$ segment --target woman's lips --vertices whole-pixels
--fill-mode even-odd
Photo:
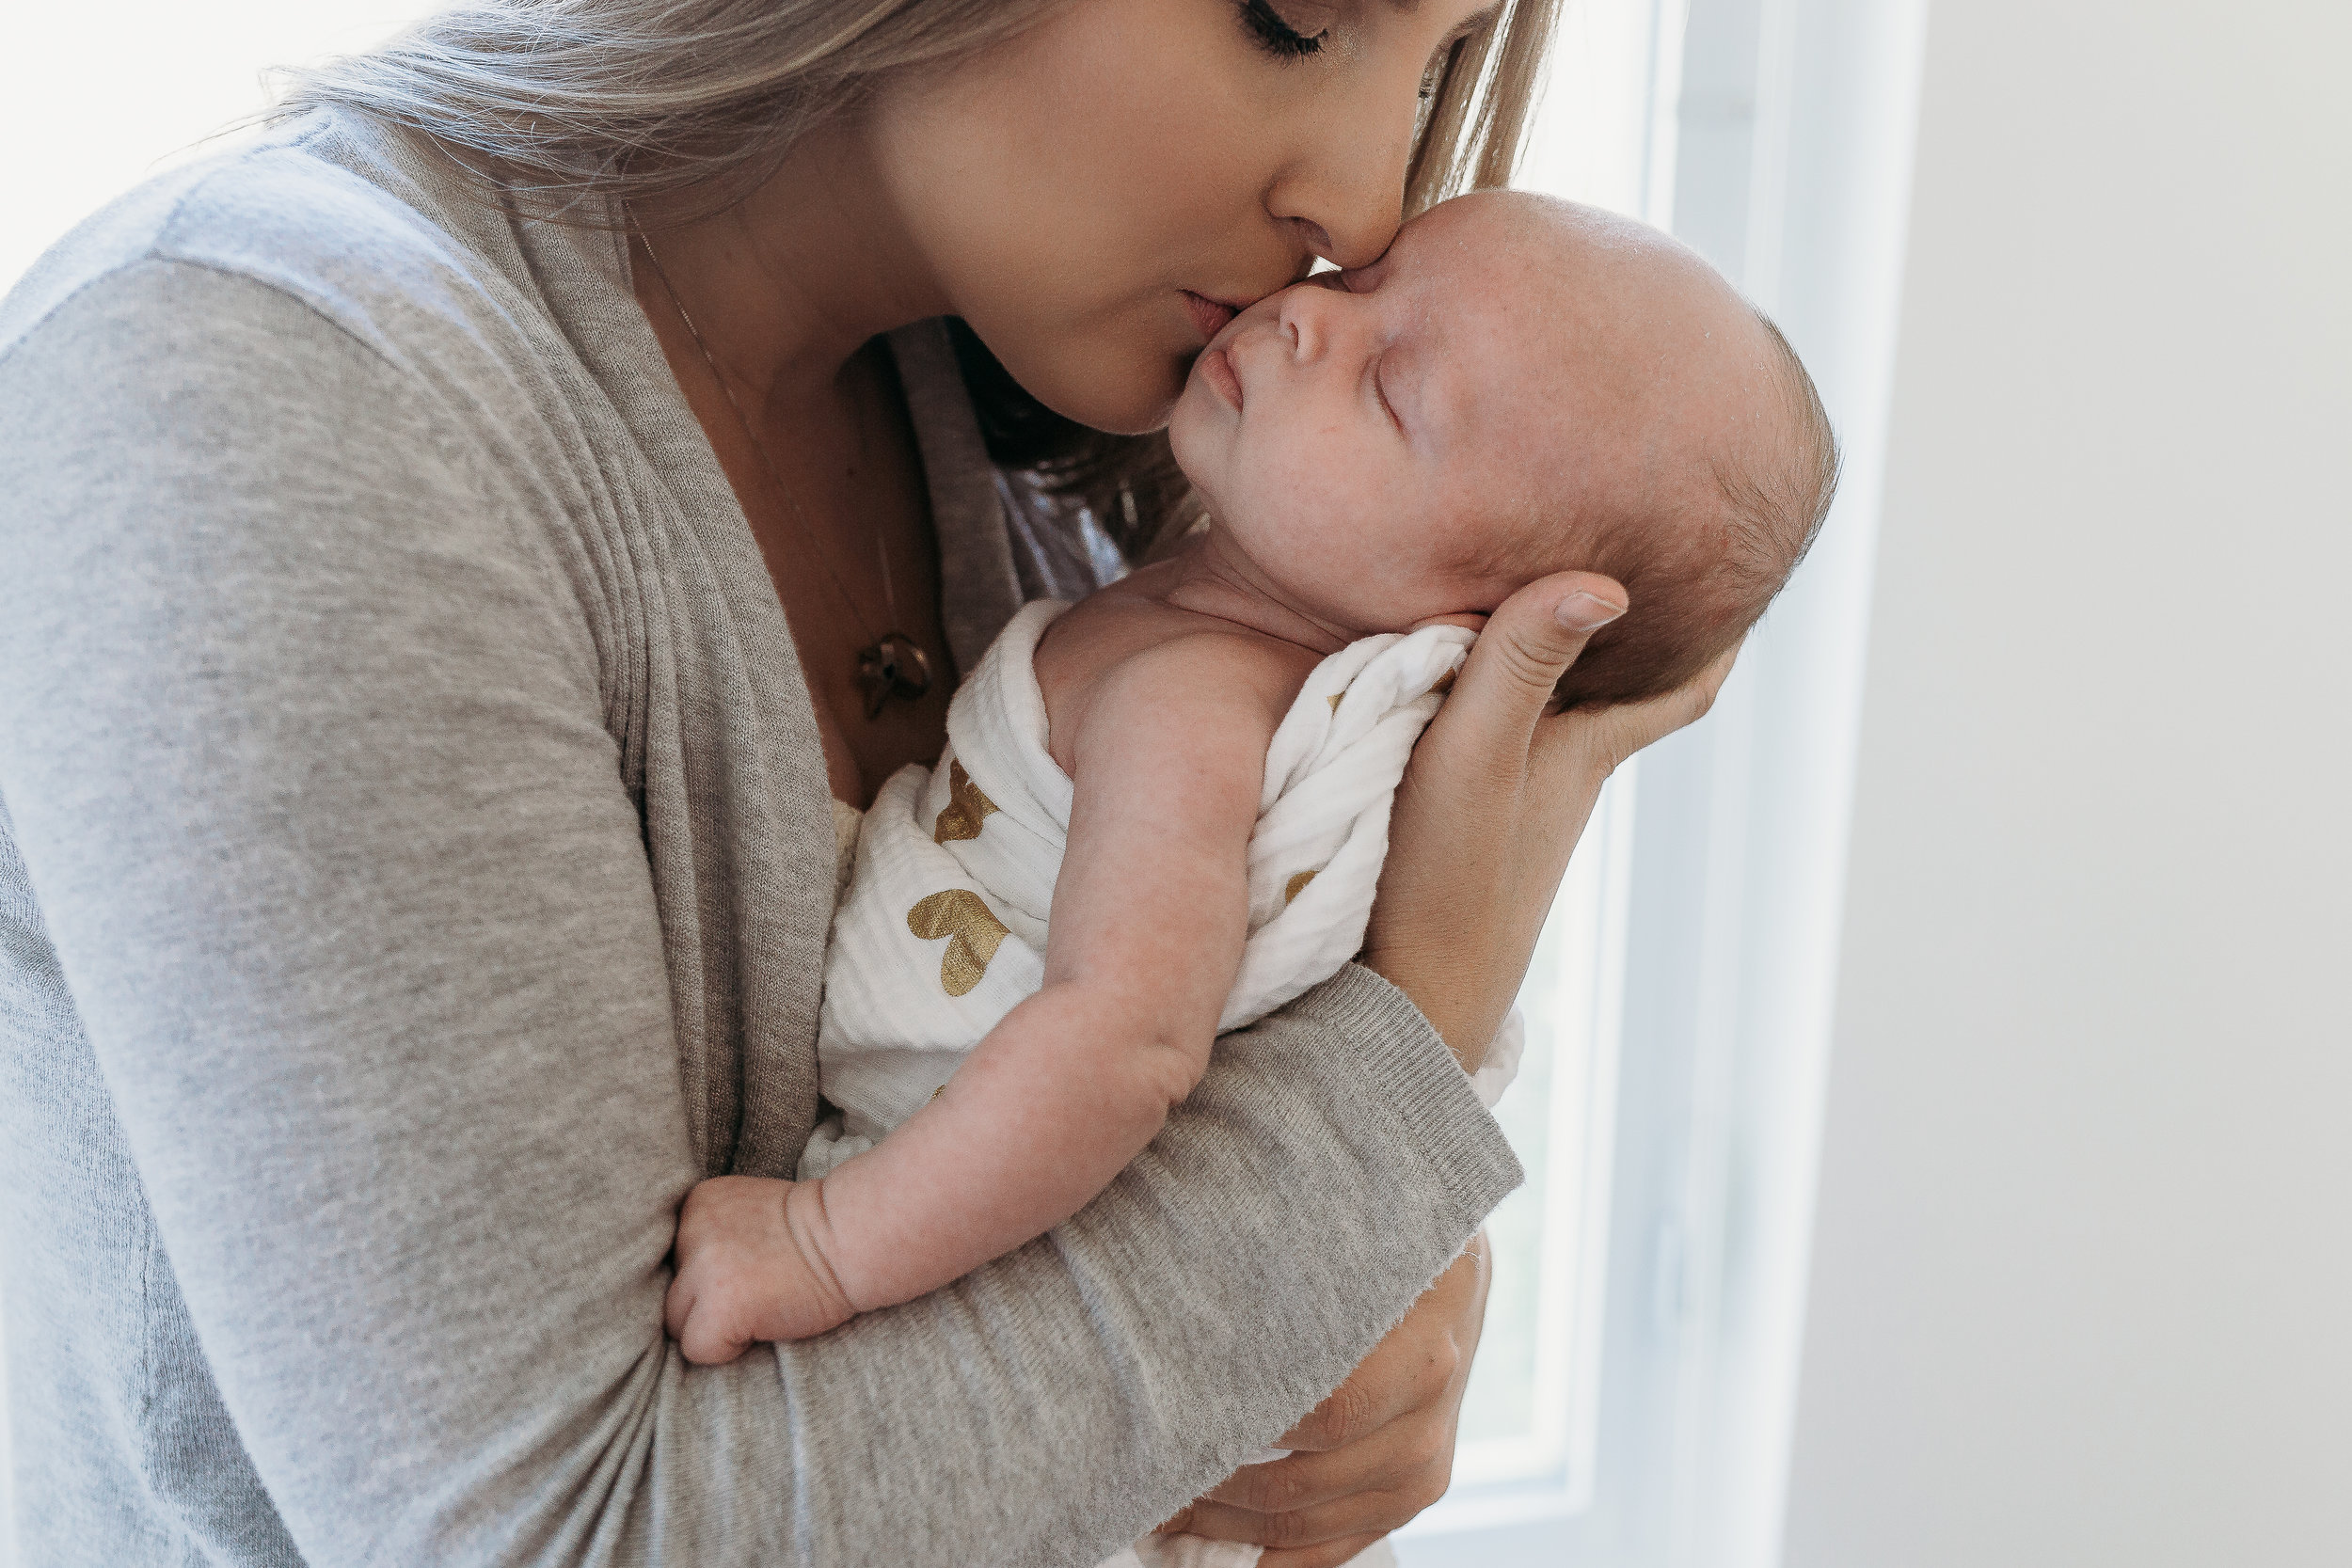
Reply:
[[[1196,363],[1195,372],[1211,386],[1213,390],[1232,406],[1237,413],[1241,411],[1244,400],[1243,388],[1225,348],[1213,346],[1203,352]]]
[[[1238,312],[1238,308],[1184,289],[1182,293],[1185,307],[1201,337],[1203,343],[1213,341],[1216,335]]]

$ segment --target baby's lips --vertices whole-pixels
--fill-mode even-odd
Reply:
[[[1238,413],[1242,410],[1244,400],[1243,388],[1230,356],[1222,346],[1213,346],[1203,352],[1196,363],[1195,373],[1201,377],[1217,396]]]

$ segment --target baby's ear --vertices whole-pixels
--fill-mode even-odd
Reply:
[[[1487,614],[1476,612],[1456,612],[1427,617],[1414,623],[1406,628],[1408,634],[1435,626],[1454,626],[1477,632],[1483,629],[1488,618]]]

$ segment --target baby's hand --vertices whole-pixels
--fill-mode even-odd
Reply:
[[[675,1244],[676,1274],[665,1301],[665,1325],[691,1362],[720,1365],[737,1358],[754,1342],[799,1339],[824,1332],[854,1316],[854,1308],[824,1259],[816,1236],[823,1225],[822,1183],[721,1176],[693,1187],[681,1212]]]

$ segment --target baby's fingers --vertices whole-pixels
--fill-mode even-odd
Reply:
[[[674,1331],[687,1360],[697,1365],[723,1365],[739,1357],[755,1339],[742,1312],[728,1309],[728,1292],[705,1292],[690,1298]]]
[[[690,1285],[687,1275],[682,1271],[673,1281],[664,1297],[664,1326],[669,1338],[683,1343],[687,1324],[691,1315],[696,1294]]]
[[[690,1259],[681,1267],[664,1298],[664,1324],[669,1336],[677,1341],[688,1361],[699,1365],[725,1364],[740,1355],[754,1339],[746,1316],[723,1279],[711,1277],[706,1268]]]
[[[1445,752],[1466,747],[1472,755],[1522,765],[1534,729],[1559,680],[1598,629],[1625,612],[1628,595],[1614,580],[1593,573],[1567,572],[1542,578],[1513,594],[1488,619],[1453,691],[1429,732],[1431,745]]]

